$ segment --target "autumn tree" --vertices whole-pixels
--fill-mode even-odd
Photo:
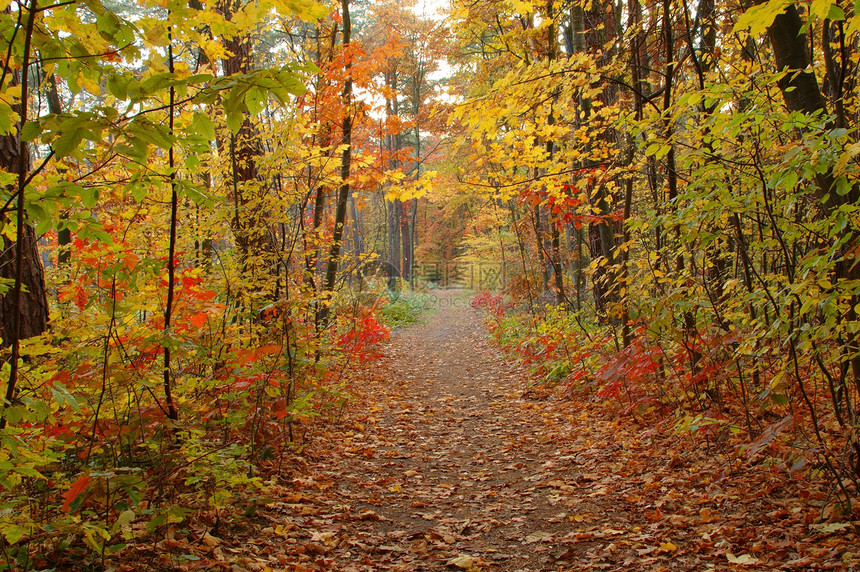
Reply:
[[[455,117],[464,132],[459,148],[467,166],[460,175],[464,190],[513,200],[508,221],[526,285],[546,281],[546,261],[561,253],[580,302],[581,273],[592,277],[594,306],[571,304],[587,320],[602,317],[619,352],[618,363],[637,364],[634,352],[653,347],[666,357],[648,363],[657,392],[644,399],[653,399],[675,383],[685,408],[701,412],[728,412],[736,399],[748,432],[756,436],[754,396],[777,394],[767,407],[781,415],[783,406],[802,407],[820,450],[838,451],[844,460],[858,458],[855,439],[838,437],[825,427],[850,427],[857,382],[854,279],[857,227],[844,217],[858,209],[855,142],[857,89],[851,54],[856,47],[856,14],[832,2],[795,3],[759,2],[740,15],[707,0],[694,5],[664,0],[658,2],[538,4],[513,2],[456,4],[453,13],[461,73],[470,79]],[[835,482],[856,480],[853,460],[838,464],[822,458]],[[565,222],[566,249],[546,224],[555,215]],[[519,288],[516,276],[510,292],[533,300],[531,288]],[[590,340],[592,327],[580,319],[576,324]],[[556,40],[565,48],[550,58]]]

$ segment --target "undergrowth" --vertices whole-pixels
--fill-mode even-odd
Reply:
[[[400,292],[388,289],[383,297],[380,312],[380,320],[390,327],[401,327],[418,324],[423,321],[423,316],[430,306],[427,294],[419,292]]]
[[[482,292],[472,302],[473,307],[484,309],[490,335],[502,350],[531,369],[532,378],[523,384],[553,387],[564,393],[586,392],[592,402],[611,407],[648,430],[668,430],[688,437],[706,448],[714,447],[739,463],[781,468],[786,476],[828,479],[840,510],[849,511],[857,491],[841,477],[850,467],[839,467],[852,459],[847,453],[840,460],[821,448],[820,441],[830,442],[833,452],[850,448],[850,436],[841,435],[828,409],[827,393],[807,394],[808,404],[797,388],[781,380],[778,352],[763,353],[756,362],[745,363],[736,351],[744,336],[740,331],[708,333],[699,332],[696,340],[677,340],[643,324],[632,330],[629,344],[625,348],[613,334],[612,328],[590,322],[575,313],[550,305],[534,316],[501,295]],[[817,421],[820,438],[813,440],[805,429]],[[812,405],[816,419],[804,405]]]

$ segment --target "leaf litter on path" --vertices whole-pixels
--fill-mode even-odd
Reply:
[[[283,497],[266,505],[258,517],[266,522],[256,541],[269,545],[268,564],[246,562],[250,570],[500,570],[523,571],[616,570],[849,569],[860,561],[855,525],[834,526],[818,523],[819,511],[800,498],[824,501],[827,494],[816,486],[758,466],[739,465],[718,450],[708,451],[670,431],[653,431],[584,391],[573,395],[525,390],[530,377],[524,369],[506,360],[486,340],[480,317],[471,308],[449,304],[424,324],[396,331],[380,360],[354,373],[354,400],[342,422],[315,426],[301,476],[279,486]]]

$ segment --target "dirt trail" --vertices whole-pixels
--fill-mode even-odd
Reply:
[[[439,300],[445,305],[425,325],[396,332],[389,350],[391,371],[398,376],[379,413],[372,440],[376,445],[373,456],[357,461],[341,491],[361,507],[373,510],[384,520],[356,528],[368,542],[402,540],[389,554],[379,553],[379,565],[387,561],[404,569],[430,569],[460,557],[459,564],[483,561],[507,569],[546,569],[552,547],[539,543],[548,536],[565,532],[567,517],[564,510],[554,505],[553,496],[574,467],[570,459],[556,458],[554,435],[534,435],[536,416],[523,414],[522,382],[525,373],[505,363],[485,341],[485,329],[466,299],[450,293]]]
[[[431,298],[437,308],[423,324],[394,331],[381,361],[370,369],[377,374],[360,389],[368,392],[367,410],[350,412],[350,429],[338,434],[317,435],[315,440],[340,439],[338,450],[315,451],[320,463],[308,466],[311,482],[297,483],[320,493],[296,497],[307,517],[292,519],[297,527],[310,532],[312,544],[306,552],[308,569],[357,570],[433,570],[477,567],[504,570],[556,570],[588,550],[588,543],[579,542],[571,524],[580,520],[563,500],[579,473],[575,457],[559,455],[559,442],[566,437],[545,427],[566,422],[555,414],[540,414],[535,402],[522,395],[527,372],[503,359],[486,341],[486,328],[464,293],[449,290]]]
[[[770,569],[809,569],[827,561],[834,569],[844,569],[855,535],[816,534],[816,509],[798,503],[797,498],[824,499],[824,493],[796,480],[788,487],[784,473],[757,469],[669,430],[658,432],[595,402],[593,393],[576,399],[526,391],[528,373],[506,360],[486,340],[486,329],[463,293],[441,292],[427,323],[395,331],[383,357],[365,369],[355,384],[356,396],[340,424],[320,424],[303,456],[307,463],[280,500],[267,505],[260,515],[269,522],[258,545],[244,548],[247,568],[259,570],[503,570],[508,571]]]

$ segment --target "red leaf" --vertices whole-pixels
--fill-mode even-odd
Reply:
[[[86,294],[82,288],[78,286],[74,291],[74,301],[78,308],[82,311],[85,309],[88,300]]]
[[[76,480],[67,491],[62,494],[62,496],[65,501],[61,509],[65,512],[70,512],[72,503],[86,491],[91,480],[89,476],[84,476]]]
[[[183,286],[188,287],[195,286],[202,283],[202,278],[193,276],[183,276],[181,279]]]

